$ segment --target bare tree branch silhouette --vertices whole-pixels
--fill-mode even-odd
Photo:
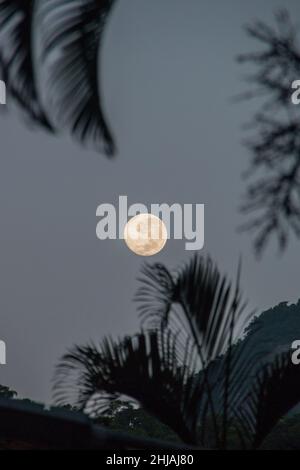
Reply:
[[[297,41],[297,32],[286,10],[281,10],[276,15],[276,27],[272,28],[258,20],[246,28],[248,34],[262,45],[261,51],[240,56],[238,59],[240,63],[248,63],[255,66],[257,71],[247,79],[252,88],[241,97],[246,98],[261,98],[263,103],[259,112],[255,115],[250,127],[254,128],[254,136],[245,143],[252,153],[251,166],[245,176],[250,181],[241,208],[242,212],[251,218],[240,228],[254,233],[254,245],[257,253],[261,254],[271,236],[276,235],[281,251],[286,247],[291,232],[300,237],[300,108],[292,104],[291,100],[292,90],[291,86],[293,81],[300,77],[300,47]]]

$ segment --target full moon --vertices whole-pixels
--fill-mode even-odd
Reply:
[[[152,214],[140,214],[129,220],[125,227],[124,234],[124,238],[128,248],[136,254],[142,256],[152,256],[160,252],[165,246],[167,239],[167,230],[163,221]]]

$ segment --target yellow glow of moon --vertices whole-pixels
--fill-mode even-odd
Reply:
[[[167,230],[163,221],[152,214],[140,214],[129,220],[125,227],[124,234],[124,238],[128,248],[136,254],[142,256],[151,256],[160,252],[165,246],[167,239]]]

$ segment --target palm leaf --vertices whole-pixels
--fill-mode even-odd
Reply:
[[[67,127],[71,134],[83,144],[92,142],[95,148],[109,156],[115,154],[115,145],[111,132],[105,119],[99,89],[98,56],[107,19],[115,0],[46,0],[41,3],[40,12],[43,26],[42,31],[42,58],[49,63],[49,71],[47,91],[50,95],[55,97],[55,110],[54,119],[59,127]]]
[[[267,364],[263,369],[258,372],[253,382],[252,388],[242,407],[240,407],[236,413],[240,428],[249,439],[253,448],[258,448],[269,433],[282,417],[292,410],[300,401],[300,368],[292,363],[290,352],[287,352],[280,355],[276,356],[272,363]]]
[[[54,131],[44,111],[38,95],[34,65],[33,50],[32,43],[34,8],[34,0],[0,0],[0,32],[1,79],[5,81],[8,95],[20,106],[26,117],[31,122],[52,131]]]
[[[177,357],[177,346],[176,339],[170,332],[166,333],[162,331],[150,331],[116,342],[106,339],[98,348],[94,346],[76,347],[64,356],[57,370],[55,385],[55,399],[59,405],[72,402],[87,411],[93,418],[108,411],[107,400],[117,399],[123,395],[137,400],[144,408],[170,427],[186,442],[195,444],[197,440],[198,424],[198,415],[197,411],[203,395],[203,383],[199,386],[200,380],[195,376],[195,371],[189,365],[180,363]],[[71,395],[76,389],[76,396]]]
[[[138,310],[143,323],[153,327],[167,326],[175,333],[179,332],[187,337],[193,337],[196,344],[201,345],[203,356],[203,366],[226,351],[233,336],[233,326],[238,324],[240,331],[250,318],[250,314],[245,314],[246,302],[243,301],[239,286],[239,275],[235,284],[228,280],[226,276],[221,274],[216,265],[211,259],[195,255],[187,264],[173,273],[161,264],[145,265],[139,278],[141,285],[134,299],[138,302]],[[180,312],[176,309],[176,305],[182,308]]]
[[[138,309],[144,324],[157,328],[161,327],[170,329],[178,338],[179,344],[183,347],[188,342],[193,341],[192,349],[197,349],[199,361],[199,369],[205,381],[209,412],[213,419],[217,446],[226,446],[228,423],[230,416],[231,402],[238,403],[243,400],[243,394],[237,385],[242,383],[242,377],[246,370],[249,375],[256,362],[252,359],[253,354],[247,355],[242,355],[240,361],[232,357],[232,348],[235,336],[245,325],[251,315],[245,313],[246,302],[243,301],[239,286],[239,273],[235,284],[231,283],[226,276],[222,275],[210,258],[206,258],[196,255],[182,268],[172,273],[160,264],[146,265],[143,270],[143,275],[140,279],[142,284],[137,293]],[[202,407],[199,418],[203,424],[208,410]],[[221,411],[222,418],[221,431],[218,422],[218,415]],[[211,364],[223,355],[216,367]]]
[[[239,347],[237,355],[234,342],[234,333],[238,322],[240,328],[246,317],[239,287],[239,273],[237,282],[233,284],[220,274],[216,266],[211,260],[195,256],[190,263],[173,273],[161,264],[144,267],[142,279],[142,285],[137,294],[140,313],[147,328],[146,332],[120,342],[105,341],[98,347],[76,347],[61,360],[56,377],[55,394],[59,404],[70,403],[71,394],[75,392],[74,403],[95,415],[106,411],[107,401],[126,395],[140,402],[144,408],[170,427],[186,442],[207,445],[208,439],[210,447],[227,448],[227,432],[235,414],[248,394],[247,380],[259,358],[255,352],[255,341],[245,341],[243,348]],[[213,436],[207,439],[207,429],[213,424]],[[217,347],[213,348],[210,341],[218,342]],[[181,312],[173,307],[180,304]]]

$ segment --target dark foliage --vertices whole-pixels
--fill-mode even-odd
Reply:
[[[100,82],[98,70],[98,56],[107,19],[115,0],[74,0],[70,1],[62,0],[0,0],[0,39],[1,77],[7,84],[8,99],[12,99],[21,108],[29,122],[53,132],[64,127],[81,143],[92,145],[97,150],[111,157],[115,152],[114,140],[105,119],[98,87]],[[49,71],[45,93],[57,105],[49,117],[49,109],[44,109],[38,90],[38,80],[43,70]],[[38,10],[40,12],[42,23],[41,58],[35,57],[36,43],[37,39],[34,24]],[[51,57],[50,67],[45,61]]]
[[[300,414],[295,414],[297,415],[289,416],[281,420],[278,424],[267,437],[262,444],[261,448],[265,450],[300,450]]]
[[[77,0],[48,0],[42,7],[43,37],[44,60],[51,54],[55,57],[51,62],[48,80],[48,89],[51,95],[55,96],[56,102],[55,111],[56,121],[62,126],[67,125],[72,135],[81,142],[92,142],[97,149],[110,157],[116,152],[112,136],[104,117],[99,92],[100,77],[98,71],[98,57],[107,17],[115,0],[88,0],[84,2]]]
[[[73,398],[69,393],[72,389],[75,371],[77,385],[75,403],[94,417],[98,417],[109,409],[110,400],[117,399],[122,395],[130,397],[143,404],[144,409],[157,416],[164,423],[175,431],[186,442],[195,443],[196,436],[197,418],[195,414],[195,407],[199,400],[201,389],[194,387],[195,375],[189,374],[188,365],[179,363],[176,356],[176,339],[169,333],[155,331],[139,334],[133,337],[129,337],[120,342],[104,341],[99,348],[94,346],[76,347],[69,353],[65,355],[58,369],[55,391],[56,402],[60,405],[67,403]]]
[[[98,346],[77,346],[64,356],[58,367],[55,385],[55,396],[59,405],[74,403],[93,417],[98,419],[106,415],[114,402],[125,396],[138,402],[142,407],[175,432],[183,441],[205,447],[226,448],[231,446],[257,448],[284,415],[300,401],[299,372],[292,364],[288,354],[275,356],[262,366],[258,365],[263,352],[256,342],[257,330],[256,319],[248,329],[246,340],[235,342],[249,316],[246,312],[238,281],[233,284],[222,275],[210,259],[195,256],[188,264],[173,273],[160,263],[145,267],[137,295],[139,310],[143,320],[143,330],[138,334],[120,341],[105,340]]]
[[[20,107],[28,120],[53,132],[53,129],[46,115],[38,95],[34,64],[32,40],[33,17],[34,1],[32,0],[25,1],[21,0],[0,0],[0,32],[1,79],[5,81],[8,94]]]
[[[181,442],[175,433],[160,421],[156,419],[151,415],[139,407],[133,406],[130,402],[122,400],[116,400],[111,402],[108,410],[105,414],[100,416],[96,421],[97,424],[104,426],[116,431],[121,431],[133,435],[153,438],[171,442]]]
[[[0,398],[8,399],[12,399],[16,397],[17,396],[17,392],[13,390],[6,386],[0,385]]]
[[[300,237],[300,116],[299,107],[292,104],[292,82],[300,77],[300,48],[297,39],[297,33],[286,11],[280,11],[276,16],[276,28],[271,28],[260,20],[247,27],[247,33],[262,45],[260,52],[242,55],[238,61],[256,66],[256,73],[250,76],[248,81],[252,88],[248,93],[244,94],[244,98],[260,97],[263,101],[261,109],[255,116],[251,125],[255,131],[253,138],[246,143],[253,156],[250,169],[246,176],[251,178],[241,210],[246,214],[252,214],[249,221],[243,225],[243,229],[254,232],[254,243],[256,252],[260,254],[271,236],[276,235],[280,248],[285,249],[291,232]],[[252,175],[258,175],[255,182]]]
[[[293,364],[289,352],[287,352],[275,358],[271,364],[267,364],[257,375],[252,388],[241,409],[237,411],[236,415],[239,419],[242,429],[249,438],[254,448],[260,447],[266,437],[284,415],[294,408],[299,403],[300,395],[300,371],[299,367]]]

